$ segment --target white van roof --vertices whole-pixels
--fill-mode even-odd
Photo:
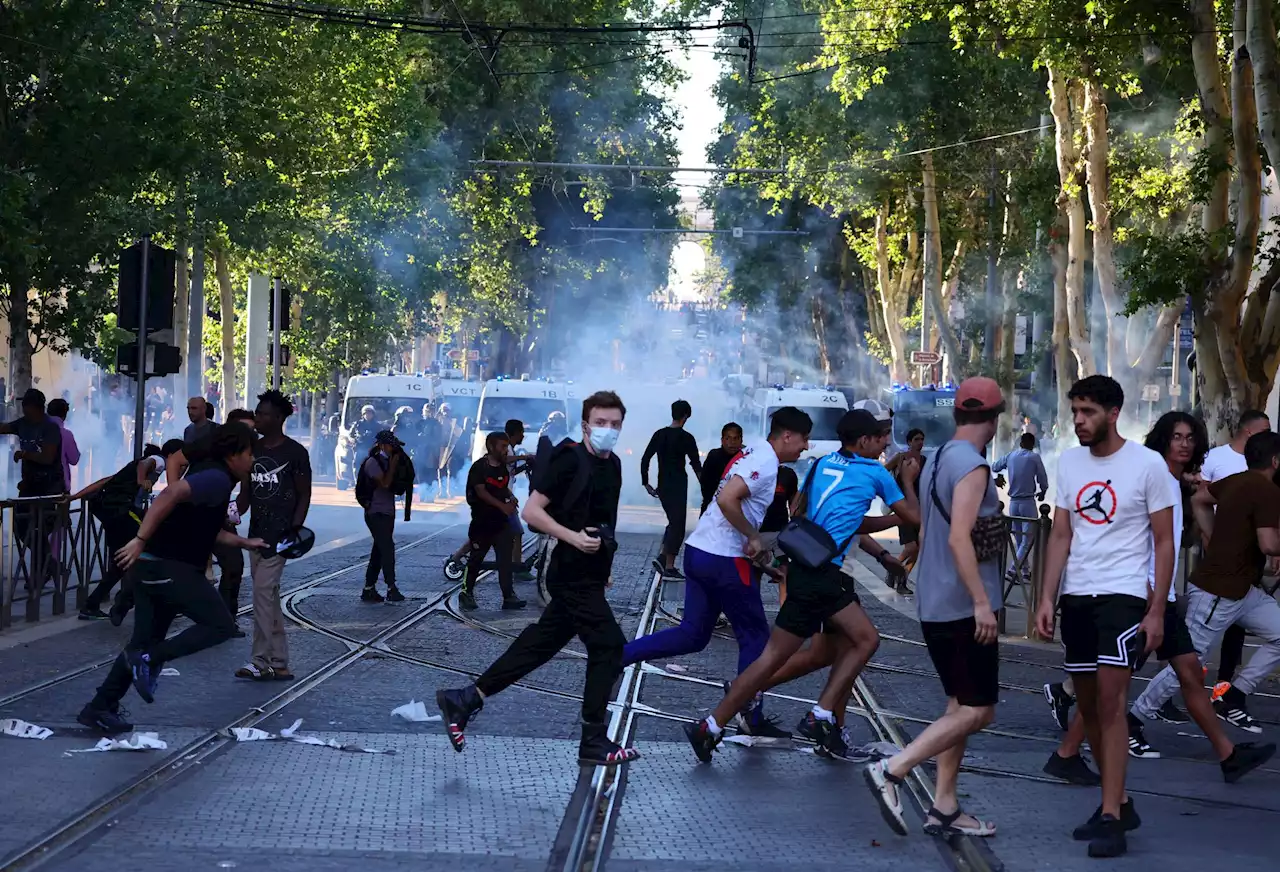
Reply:
[[[423,401],[432,399],[435,395],[433,380],[429,376],[417,375],[362,374],[349,377],[346,387],[346,396],[363,398],[392,397],[422,397]]]
[[[764,408],[773,408],[782,406],[809,407],[825,407],[843,409],[848,409],[847,399],[842,392],[816,387],[784,387],[774,386],[755,390],[752,396],[755,403]]]

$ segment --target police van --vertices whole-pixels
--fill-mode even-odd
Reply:
[[[796,464],[797,472],[804,473],[813,460],[837,450],[841,447],[836,428],[839,421],[848,410],[848,401],[842,392],[826,387],[798,384],[790,387],[779,385],[757,388],[751,393],[746,412],[747,420],[743,422],[745,439],[767,438],[769,432],[771,415],[781,407],[793,406],[807,413],[813,422],[808,449]]]
[[[356,440],[352,431],[364,417],[363,410],[372,406],[374,418],[371,423],[361,428],[376,431],[393,427],[397,409],[407,405],[420,415],[422,407],[434,399],[435,390],[432,378],[425,374],[385,374],[365,372],[349,378],[346,385],[340,420],[341,434],[335,448],[335,464],[338,488],[343,489],[354,485]]]
[[[561,412],[570,422],[574,419],[568,414],[572,400],[577,398],[577,390],[569,383],[549,380],[531,379],[526,374],[517,380],[501,377],[484,382],[476,415],[477,426],[474,434],[472,455],[473,461],[485,455],[485,439],[490,432],[503,430],[508,420],[519,420],[524,423],[527,436],[523,448],[527,453],[533,450],[537,434],[552,412]]]

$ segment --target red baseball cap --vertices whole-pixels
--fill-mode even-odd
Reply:
[[[997,382],[990,378],[978,376],[965,379],[959,386],[955,400],[955,409],[965,411],[1003,411],[1005,406],[1004,396]]]

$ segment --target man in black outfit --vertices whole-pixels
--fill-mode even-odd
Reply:
[[[472,686],[437,691],[436,698],[453,748],[461,753],[465,745],[465,726],[483,708],[485,699],[510,686],[553,658],[576,635],[584,642],[588,657],[582,711],[583,722],[578,761],[584,765],[614,766],[638,758],[636,749],[622,747],[608,738],[605,718],[612,688],[620,674],[625,640],[605,596],[617,543],[614,534],[621,483],[620,463],[613,453],[625,414],[625,406],[615,392],[603,391],[593,394],[583,402],[583,443],[562,445],[553,454],[545,475],[539,474],[523,514],[526,522],[558,540],[547,565],[547,586],[552,598],[539,620],[527,628]]]
[[[702,466],[695,439],[684,428],[692,413],[690,404],[684,400],[678,400],[671,405],[672,423],[654,433],[642,457],[641,464],[642,483],[651,496],[659,499],[668,522],[663,540],[662,556],[654,561],[654,568],[665,578],[680,580],[684,577],[674,565],[682,544],[686,530],[688,494],[688,479],[684,464],[687,457],[697,477],[702,477]],[[658,485],[655,489],[649,483],[649,465],[655,454],[658,459]]]
[[[722,477],[729,464],[742,449],[744,436],[742,428],[738,423],[730,422],[722,428],[721,445],[709,452],[703,464],[700,480],[702,494],[701,513],[704,513],[714,498]]]
[[[244,539],[222,529],[234,484],[247,476],[253,462],[251,433],[242,426],[227,423],[215,429],[207,448],[208,465],[167,486],[145,514],[136,536],[114,554],[121,568],[133,575],[136,619],[131,639],[92,699],[76,718],[82,724],[111,736],[133,729],[120,712],[119,703],[132,685],[146,703],[153,702],[158,678],[166,662],[212,647],[233,636],[235,623],[216,589],[204,577],[215,541],[224,541],[249,550],[265,546],[261,539]],[[165,638],[174,619],[181,615],[188,617],[193,623],[172,638]]]
[[[496,430],[486,436],[486,455],[474,462],[468,474],[466,490],[467,501],[471,508],[471,521],[468,534],[470,549],[463,589],[459,598],[460,607],[469,611],[479,608],[474,595],[483,560],[491,548],[495,551],[504,611],[525,608],[526,602],[517,597],[514,591],[511,541],[513,534],[511,519],[517,511],[518,505],[510,490],[510,469],[507,462],[507,454],[510,443],[506,433]]]

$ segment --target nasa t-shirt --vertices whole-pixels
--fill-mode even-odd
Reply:
[[[1060,591],[1062,595],[1088,595],[1121,594],[1146,599],[1152,546],[1150,514],[1173,506],[1175,501],[1166,461],[1157,453],[1129,439],[1119,450],[1107,457],[1096,457],[1084,446],[1068,449],[1059,459],[1056,486],[1056,506],[1070,513],[1072,536],[1070,551]]]
[[[254,461],[250,476],[251,498],[250,537],[263,539],[270,545],[277,543],[293,526],[293,520],[299,497],[294,476],[308,479],[312,476],[309,456],[304,446],[286,436],[282,443],[272,448],[265,447],[261,438],[254,445]]]
[[[767,440],[759,440],[743,448],[728,464],[716,492],[716,496],[728,481],[737,475],[747,484],[749,494],[741,505],[747,521],[757,530],[761,527],[766,513],[774,498],[779,466],[777,455]],[[686,545],[710,554],[729,557],[744,557],[746,538],[728,523],[714,497],[701,517],[695,530],[686,541]]]

